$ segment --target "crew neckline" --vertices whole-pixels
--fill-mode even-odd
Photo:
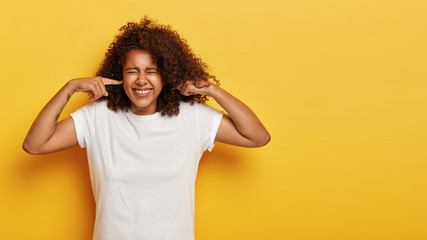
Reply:
[[[138,115],[134,113],[129,109],[125,112],[127,116],[135,120],[139,121],[143,121],[152,120],[156,119],[161,116],[160,112],[157,112],[153,114],[147,115]]]

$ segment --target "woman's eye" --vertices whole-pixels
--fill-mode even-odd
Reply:
[[[133,74],[138,72],[133,71],[131,72],[126,72],[129,74]]]

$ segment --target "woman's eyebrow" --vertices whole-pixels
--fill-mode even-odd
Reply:
[[[150,67],[149,67],[145,69],[147,71],[154,70],[158,71],[158,68]],[[140,70],[136,67],[130,67],[125,69],[127,70],[125,71],[132,70]]]
[[[136,67],[129,67],[131,68],[127,68],[126,71],[131,70],[138,70],[138,68]]]

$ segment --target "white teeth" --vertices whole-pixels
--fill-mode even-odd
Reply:
[[[134,90],[139,94],[145,94],[151,91],[151,89],[147,89],[143,90]]]

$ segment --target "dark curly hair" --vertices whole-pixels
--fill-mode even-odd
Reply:
[[[176,89],[188,80],[192,80],[197,87],[200,81],[207,80],[219,86],[219,82],[215,76],[208,73],[208,68],[206,64],[192,52],[186,40],[182,38],[179,34],[168,25],[162,25],[144,16],[139,23],[135,22],[129,22],[119,29],[119,33],[110,45],[106,52],[105,57],[98,70],[96,75],[108,78],[119,80],[123,79],[123,71],[122,67],[126,60],[126,56],[127,52],[133,49],[139,49],[149,51],[153,57],[154,62],[156,62],[164,85],[157,99],[157,107],[156,111],[161,113],[162,116],[166,115],[170,116],[179,114],[179,109],[180,101],[188,102],[192,102],[196,101],[202,103],[208,100],[206,95],[198,95],[184,96]],[[131,102],[124,90],[122,85],[107,85],[108,96],[100,98],[99,101],[108,100],[107,107],[114,111],[123,110],[128,112]]]

